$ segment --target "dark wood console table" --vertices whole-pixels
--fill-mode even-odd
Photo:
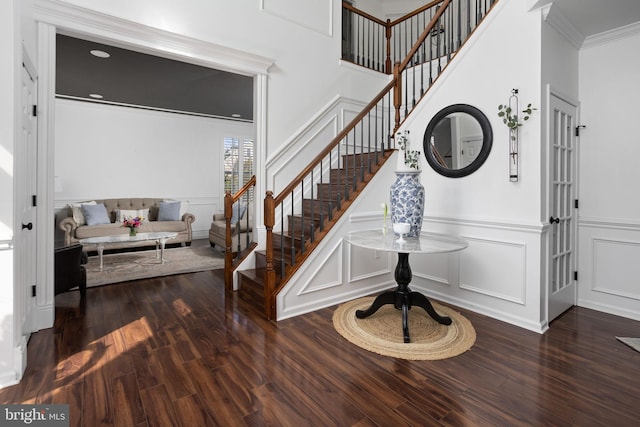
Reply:
[[[408,327],[408,312],[412,306],[422,307],[436,321],[445,325],[450,325],[452,320],[448,317],[440,316],[434,309],[428,298],[419,292],[411,291],[409,287],[412,278],[412,274],[409,262],[409,253],[426,254],[446,253],[459,251],[467,247],[467,243],[460,239],[443,235],[422,233],[419,237],[400,239],[391,231],[383,232],[383,229],[352,232],[346,235],[343,240],[353,245],[364,248],[387,252],[394,252],[398,254],[398,260],[395,271],[396,288],[385,292],[377,296],[371,306],[366,310],[356,310],[356,318],[365,318],[372,315],[382,306],[388,304],[393,304],[395,308],[402,311],[403,336],[405,343],[410,343],[410,337]]]

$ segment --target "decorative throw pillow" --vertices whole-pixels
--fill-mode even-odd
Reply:
[[[246,206],[243,202],[238,202],[233,205],[232,212],[231,224],[233,225],[237,223],[240,219],[242,219],[246,210]]]
[[[109,224],[110,220],[105,206],[104,204],[98,204],[94,205],[86,204],[82,204],[82,209],[84,216],[86,220],[86,224],[90,226],[94,225],[105,224]]]
[[[96,205],[96,201],[86,201],[88,202],[77,203],[68,205],[72,212],[72,216],[74,220],[78,226],[82,225],[86,225],[86,221],[84,215],[82,211],[82,204],[91,205]]]
[[[180,201],[172,202],[166,202],[164,201],[159,203],[158,221],[177,221],[181,219],[180,212]]]
[[[141,218],[143,223],[149,221],[149,209],[140,209],[138,210],[116,210],[116,223],[120,223],[129,218],[134,218],[136,217]]]
[[[188,206],[188,202],[184,201],[180,201],[173,199],[165,199],[164,202],[169,202],[169,203],[173,202],[177,202],[180,203],[180,209],[179,214],[181,220],[182,218],[182,216],[186,213],[187,213]]]

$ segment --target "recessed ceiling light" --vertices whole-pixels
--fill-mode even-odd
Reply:
[[[109,58],[111,55],[107,52],[100,50],[91,50],[90,53],[95,56],[101,58]]]
[[[231,117],[236,118],[241,118],[241,115],[237,113],[235,113],[231,115]]]
[[[103,97],[103,96],[99,94],[95,94],[91,93],[93,94],[89,94],[89,97],[96,99],[102,99]]]

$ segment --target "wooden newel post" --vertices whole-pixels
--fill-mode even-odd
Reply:
[[[402,82],[400,74],[400,62],[396,62],[393,69],[395,84],[393,96],[393,100],[395,109],[395,122],[394,131],[399,128],[400,122],[400,110],[402,102]]]
[[[275,203],[272,191],[267,191],[264,203],[264,223],[266,230],[266,259],[264,297],[264,308],[267,319],[270,320],[275,316],[275,307],[274,294],[276,283],[276,272],[274,266],[273,231],[275,221]]]
[[[391,49],[391,45],[392,29],[391,20],[387,18],[385,34],[386,38],[386,51],[385,70],[386,74],[392,74]]]
[[[232,241],[231,222],[233,207],[233,197],[230,191],[226,191],[224,198],[224,215],[226,224],[225,241],[225,265],[224,272],[225,288],[228,292],[233,290],[233,275],[234,271],[233,264]]]

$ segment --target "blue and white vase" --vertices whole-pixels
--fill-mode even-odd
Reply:
[[[410,232],[404,237],[418,237],[421,231],[424,211],[425,192],[424,186],[420,183],[420,170],[412,171],[396,171],[396,181],[390,188],[391,214],[392,223],[407,223],[411,224]]]

